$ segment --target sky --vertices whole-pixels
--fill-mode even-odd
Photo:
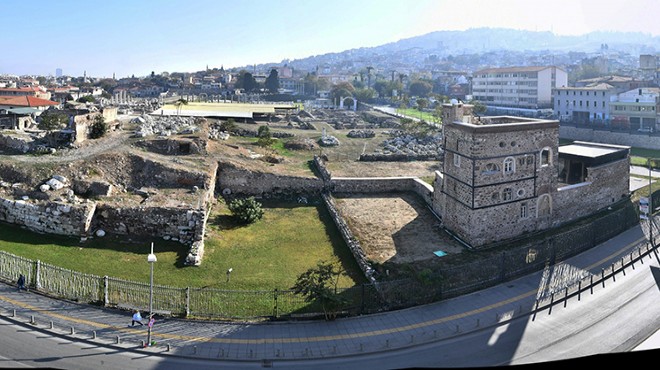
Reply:
[[[660,36],[660,0],[343,0],[56,0],[0,0],[3,16],[0,22],[0,74],[28,75],[54,75],[58,67],[68,76],[113,77],[144,76],[154,72],[192,72],[217,67],[229,68],[299,59],[311,56],[365,47],[372,47],[436,31],[491,27],[552,32],[559,35],[579,35],[594,31],[630,31]]]

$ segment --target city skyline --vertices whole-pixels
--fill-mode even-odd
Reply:
[[[4,55],[0,60],[0,74],[33,75],[53,75],[59,67],[65,75],[75,76],[112,77],[144,76],[154,72],[192,72],[215,67],[233,68],[255,64],[272,63],[365,47],[373,47],[436,31],[449,30],[460,31],[472,28],[495,27],[535,31],[550,31],[558,35],[578,35],[596,31],[640,32],[660,36],[660,25],[653,19],[660,9],[660,3],[653,0],[634,0],[627,2],[589,0],[573,1],[565,0],[532,2],[520,0],[485,1],[471,0],[460,2],[431,0],[401,1],[384,1],[368,0],[356,2],[341,0],[330,2],[293,0],[236,2],[199,0],[184,3],[148,0],[136,2],[121,0],[105,3],[93,3],[71,0],[57,2],[4,0],[11,16],[0,24],[0,29],[7,38]]]

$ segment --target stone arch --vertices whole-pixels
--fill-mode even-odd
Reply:
[[[516,162],[514,158],[512,157],[507,157],[503,160],[502,164],[502,168],[503,174],[508,174],[517,172],[516,171]]]
[[[550,216],[552,213],[552,199],[551,195],[546,193],[547,194],[542,194],[537,198],[536,213],[536,217]]]
[[[351,99],[353,103],[351,109],[354,111],[358,110],[357,109],[357,99],[354,97],[349,96],[345,97],[340,97],[340,104],[339,108],[341,109],[345,109],[344,102],[347,99]]]

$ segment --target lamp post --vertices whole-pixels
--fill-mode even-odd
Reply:
[[[152,313],[153,305],[153,279],[154,263],[158,260],[153,252],[153,241],[151,244],[151,251],[148,256],[147,260],[150,266],[150,282],[149,305],[149,315],[148,330],[147,345],[150,346],[151,344]]]

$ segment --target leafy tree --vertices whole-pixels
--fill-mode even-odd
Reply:
[[[89,134],[90,138],[95,139],[103,137],[107,133],[108,129],[108,125],[103,115],[99,114],[99,115],[95,116],[90,126]]]
[[[228,206],[233,215],[240,223],[247,224],[253,223],[262,218],[264,213],[263,209],[261,207],[262,205],[252,197],[242,198],[235,199],[230,202]]]
[[[334,102],[338,102],[340,98],[344,97],[352,97],[355,89],[351,83],[347,82],[341,82],[336,84],[332,87],[330,91],[330,95],[333,101]]]
[[[412,82],[409,87],[410,95],[415,96],[422,97],[426,97],[432,91],[433,85],[426,81],[419,80]]]
[[[272,136],[270,130],[268,126],[262,125],[263,126],[259,126],[257,134],[258,139],[257,143],[259,146],[266,147],[272,144],[273,142]]]
[[[367,102],[371,101],[374,97],[376,93],[374,89],[366,88],[357,88],[354,92],[354,97],[359,101]]]
[[[485,113],[487,109],[487,106],[477,100],[473,100],[468,103],[473,105],[473,113],[478,114],[476,115],[481,115]]]
[[[302,295],[306,302],[316,302],[321,305],[326,320],[334,320],[338,312],[347,301],[337,293],[339,277],[346,274],[339,263],[318,262],[316,267],[311,268],[297,277],[297,281],[291,289],[297,294]]]
[[[428,100],[424,98],[421,98],[416,101],[419,110],[422,111],[429,105],[429,101]]]
[[[266,78],[265,83],[265,88],[269,90],[272,93],[277,93],[280,87],[278,71],[276,69],[272,69],[270,72],[269,76]]]
[[[220,130],[225,132],[232,133],[236,131],[238,127],[237,126],[234,120],[235,119],[230,118],[225,121],[223,121],[220,125]]]
[[[91,95],[87,95],[82,97],[80,97],[77,101],[82,103],[86,103],[88,102],[93,103],[97,100]]]
[[[54,130],[65,128],[68,124],[69,119],[68,115],[64,113],[50,112],[45,112],[40,115],[40,121],[38,124],[38,128],[50,132]]]
[[[433,118],[433,122],[436,124],[442,124],[442,119],[443,109],[442,104],[436,104],[434,108],[434,110],[432,114]]]
[[[239,74],[237,78],[236,87],[242,88],[247,92],[253,91],[253,90],[257,89],[259,85],[256,80],[251,73],[243,70]]]

